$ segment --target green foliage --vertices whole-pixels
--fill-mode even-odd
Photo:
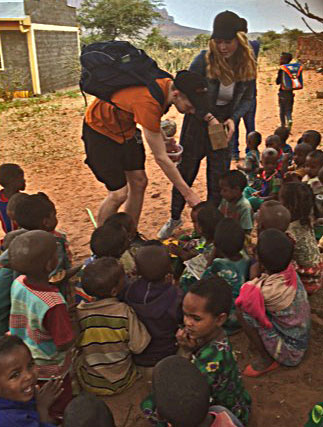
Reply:
[[[186,48],[180,48],[173,48],[167,51],[163,50],[147,49],[147,54],[151,56],[157,63],[160,68],[165,70],[173,74],[180,70],[184,69],[188,69],[194,57],[199,53],[200,49]]]
[[[193,42],[193,46],[201,49],[204,48],[206,48],[210,39],[210,35],[208,34],[199,34],[194,38]]]
[[[79,21],[89,34],[85,36],[88,42],[108,40],[113,40],[117,38],[130,38],[128,39],[140,38],[142,30],[152,25],[153,21],[161,15],[153,9],[160,4],[159,0],[84,0],[78,14]]]
[[[301,30],[295,29],[289,29],[285,27],[283,33],[277,33],[274,31],[267,31],[258,39],[261,44],[261,50],[264,55],[273,63],[278,64],[280,55],[280,53],[284,51],[289,52],[295,55],[297,46],[297,41],[298,37],[304,34]]]
[[[304,35],[304,32],[296,28],[294,29],[289,29],[285,27],[283,33],[283,38],[287,40],[288,46],[288,51],[294,50],[297,43],[298,37]]]
[[[148,49],[152,48],[164,50],[169,50],[172,48],[172,44],[170,42],[167,37],[162,35],[160,29],[156,27],[154,27],[150,33],[148,35],[144,41],[144,49]]]

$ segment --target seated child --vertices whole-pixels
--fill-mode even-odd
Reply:
[[[182,303],[183,295],[182,291],[167,280],[167,276],[171,271],[171,259],[165,246],[146,245],[138,249],[135,259],[138,274],[140,278],[125,287],[123,301],[134,309],[139,319],[146,327],[151,337],[150,343],[143,352],[134,356],[134,360],[137,365],[149,367],[154,366],[157,362],[165,357],[176,353],[177,349],[175,336],[178,328],[178,324],[182,322]]]
[[[24,173],[20,166],[16,164],[9,163],[0,165],[0,185],[4,188],[0,192],[0,221],[4,232],[7,233],[12,230],[16,228],[12,221],[7,213],[7,205],[9,200],[14,194],[25,190],[26,183],[25,185]]]
[[[223,218],[223,216],[219,210],[215,207],[213,203],[209,203],[200,209],[197,216],[197,227],[201,236],[199,247],[199,255],[196,256],[184,262],[185,266],[186,266],[180,278],[179,284],[182,290],[186,293],[191,285],[196,281],[200,279],[207,266],[211,259],[214,248],[214,235],[217,225]]]
[[[61,392],[62,380],[58,379],[47,382],[39,391],[36,387],[37,383],[37,370],[31,353],[20,337],[13,335],[0,336],[0,423],[1,427],[54,427],[48,413],[49,408]]]
[[[239,323],[236,318],[234,301],[238,297],[242,284],[246,282],[249,278],[250,258],[245,254],[243,250],[245,235],[244,230],[240,227],[239,223],[232,219],[226,218],[219,223],[216,229],[214,238],[215,256],[210,267],[203,273],[202,278],[211,278],[215,275],[222,277],[232,288],[233,303],[230,314],[223,327],[230,336],[240,328]]]
[[[284,153],[288,155],[288,165],[292,165],[293,156],[293,152],[292,148],[288,143],[287,145],[287,140],[290,134],[290,130],[286,127],[281,126],[275,129],[274,135],[278,135],[280,137],[281,141],[281,148],[283,152]]]
[[[65,410],[64,414],[63,427],[115,427],[114,418],[109,408],[103,400],[90,393],[82,392],[69,403]]]
[[[244,370],[243,374],[252,377],[257,377],[282,365],[287,366],[295,366],[299,364],[308,348],[310,329],[310,309],[306,292],[292,264],[293,244],[286,234],[278,230],[268,229],[259,236],[257,247],[258,258],[264,272],[261,276],[243,285],[236,303],[240,322],[247,336],[257,351],[257,358]]]
[[[71,379],[69,373],[71,358],[69,350],[74,342],[75,336],[64,297],[55,286],[48,281],[49,275],[55,268],[57,263],[57,245],[55,237],[50,233],[40,230],[33,230],[16,237],[9,246],[9,263],[13,269],[22,273],[11,285],[11,305],[9,325],[10,334],[19,336],[29,348],[34,359],[38,374],[38,379],[41,385],[55,377],[63,377],[62,386],[64,390],[50,408],[50,415],[57,419],[61,419],[66,405],[68,404],[72,397]]]
[[[278,160],[277,169],[282,172],[283,162],[284,158],[288,160],[288,156],[283,157],[285,156],[284,155],[282,148],[283,145],[281,139],[278,135],[271,135],[266,138],[265,142],[266,148],[272,148],[276,150],[278,154]],[[286,167],[288,165],[288,161],[287,163]]]
[[[291,215],[288,209],[284,206],[277,200],[271,200],[263,203],[260,208],[257,215],[257,231],[258,237],[261,232],[269,228],[273,229],[277,229],[283,232],[286,232],[289,226],[291,219]]]
[[[203,377],[198,369],[188,360],[179,356],[171,356],[164,359],[156,365],[153,374],[153,392],[156,402],[156,411],[159,417],[167,422],[169,426],[202,427],[244,427],[232,412],[221,406],[215,406],[209,407],[210,389],[205,377]]]
[[[108,223],[95,229],[91,236],[90,245],[93,255],[87,259],[85,261],[78,275],[78,281],[75,287],[75,301],[78,303],[82,301],[93,301],[93,297],[85,293],[83,286],[83,271],[86,266],[95,260],[102,257],[112,257],[118,259],[121,263],[121,258],[124,253],[129,247],[128,235],[124,227],[119,224],[110,224]]]
[[[253,213],[252,208],[248,200],[243,196],[243,192],[247,184],[247,180],[244,174],[237,170],[231,170],[220,177],[220,187],[222,199],[218,209],[223,215],[224,217],[233,219],[239,222],[243,230],[248,233],[252,231],[253,225]]]
[[[83,285],[86,293],[96,299],[91,302],[82,301],[77,307],[76,316],[79,324],[80,334],[77,345],[80,351],[75,364],[78,381],[84,390],[98,395],[109,395],[121,392],[131,386],[137,378],[137,372],[132,357],[132,353],[140,353],[146,348],[150,341],[150,337],[145,327],[138,319],[132,308],[117,299],[117,295],[121,292],[124,285],[124,271],[122,265],[113,257],[101,257],[86,266],[83,272]]]
[[[300,143],[295,146],[294,153],[293,161],[292,165],[287,169],[289,170],[285,173],[284,180],[285,182],[296,181],[301,181],[306,174],[305,164],[306,158],[309,153],[313,151],[311,145],[304,143]]]
[[[136,237],[137,232],[135,223],[132,217],[128,214],[124,212],[119,212],[114,214],[107,218],[104,224],[117,224],[122,226],[126,231],[128,235],[129,244],[129,248],[121,255],[120,260],[121,264],[122,264],[126,274],[129,277],[136,277],[136,270],[134,258],[135,252],[139,245],[132,245],[131,243]]]
[[[236,169],[243,171],[247,175],[248,186],[252,186],[256,190],[259,184],[259,180],[257,179],[257,175],[259,171],[260,163],[260,154],[258,148],[262,141],[262,137],[260,133],[256,131],[248,133],[247,140],[247,145],[248,151],[245,158],[244,166],[238,164]]]
[[[277,151],[272,148],[268,148],[263,151],[262,156],[262,161],[263,171],[261,176],[262,180],[261,190],[256,192],[252,187],[246,187],[244,191],[244,195],[249,201],[254,211],[257,211],[263,202],[268,200],[277,199],[278,195],[282,182],[282,178],[280,173],[277,168],[278,162],[278,158]]]
[[[308,294],[312,294],[322,286],[322,266],[320,253],[315,238],[312,222],[312,214],[314,205],[313,198],[313,194],[310,187],[303,183],[285,183],[282,187],[280,193],[280,199],[283,205],[290,211],[291,217],[291,222],[286,233],[294,240],[294,251],[293,258],[296,264],[296,270]]]
[[[319,146],[321,141],[321,135],[318,131],[314,130],[308,130],[303,133],[301,138],[299,142],[303,142],[307,143],[312,146],[312,151],[316,150]]]
[[[314,194],[315,200],[315,216],[317,219],[314,224],[314,230],[317,241],[322,237],[323,233],[323,227],[320,223],[319,218],[323,218],[323,207],[322,203],[323,193],[323,185],[320,180],[318,175],[320,170],[323,166],[323,150],[313,150],[306,158],[305,168],[307,175],[303,176],[302,182],[306,182],[312,189]]]
[[[192,286],[183,301],[184,329],[178,331],[177,336],[178,342],[181,349],[189,351],[189,356],[192,362],[206,378],[211,390],[210,403],[223,406],[231,411],[244,425],[248,424],[251,402],[250,396],[243,385],[237,364],[233,355],[230,343],[222,327],[229,315],[232,305],[232,289],[222,277],[216,276],[209,279],[203,279]]]
[[[20,228],[23,228],[27,230],[43,230],[49,232],[54,235],[57,245],[58,262],[56,267],[50,274],[50,282],[60,285],[60,288],[66,298],[67,294],[67,282],[69,278],[76,274],[80,267],[71,268],[72,257],[67,239],[66,234],[60,231],[56,230],[57,222],[57,213],[54,203],[50,200],[46,194],[40,192],[36,194],[28,195],[20,200],[17,204],[15,210],[15,218]]]

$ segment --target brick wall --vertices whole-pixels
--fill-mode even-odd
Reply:
[[[25,0],[25,13],[30,16],[33,23],[49,24],[56,25],[73,26],[77,26],[76,13],[76,9],[72,7],[67,6],[66,0]]]
[[[20,83],[13,88],[19,90],[32,90],[32,84],[28,52],[26,35],[18,31],[0,31],[0,33],[5,71],[0,71],[0,80],[3,75],[4,80],[13,82],[16,81]]]
[[[323,35],[319,41],[316,36],[303,36],[298,38],[297,57],[303,64],[307,64],[311,66],[323,66]]]
[[[77,84],[79,76],[76,72],[76,64],[78,64],[78,53],[77,34],[73,32],[43,31],[35,31],[35,35],[40,81],[41,89],[42,93],[56,90]]]

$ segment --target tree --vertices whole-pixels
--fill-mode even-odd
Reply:
[[[153,21],[161,15],[155,11],[155,7],[160,4],[159,0],[84,0],[78,14],[79,23],[89,32],[89,38],[92,40],[113,40],[117,38],[140,38],[142,30],[152,25]]]
[[[285,27],[283,33],[283,38],[287,40],[288,44],[288,49],[289,51],[294,49],[296,46],[298,38],[299,37],[305,34],[304,33],[304,32],[298,29],[289,29]]]
[[[154,27],[148,35],[144,41],[144,48],[146,49],[148,48],[152,48],[164,50],[168,50],[172,49],[172,46],[170,42],[167,37],[162,35],[160,29],[156,27]]]
[[[304,4],[304,6],[297,0],[284,0],[285,3],[290,6],[294,8],[303,15],[307,17],[308,18],[315,20],[323,24],[323,17],[316,15],[311,12],[307,3]],[[322,37],[321,34],[318,34],[313,30],[304,18],[303,16],[302,19],[306,26],[310,29],[312,33],[319,35],[317,36],[320,38]]]
[[[208,46],[208,43],[210,39],[210,35],[208,34],[199,34],[194,38],[193,42],[193,46],[196,47],[200,48],[204,48]]]

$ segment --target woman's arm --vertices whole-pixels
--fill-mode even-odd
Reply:
[[[235,122],[246,114],[250,109],[254,95],[254,80],[250,80],[250,81],[235,83],[238,84],[243,85],[242,92],[243,92],[239,102],[238,103],[234,105],[234,109],[232,113],[231,118]]]

